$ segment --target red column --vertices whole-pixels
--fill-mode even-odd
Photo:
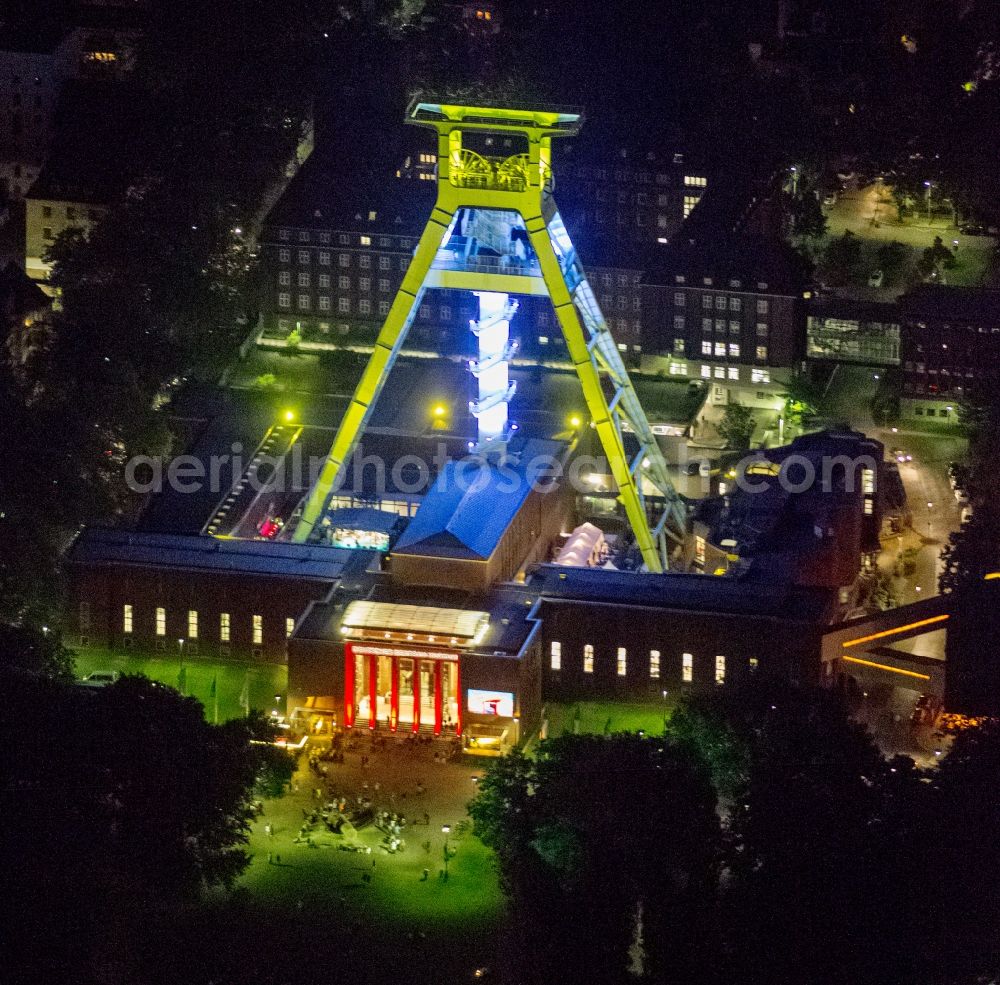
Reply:
[[[434,735],[441,735],[442,728],[442,661],[437,659],[434,663],[434,712],[435,716],[434,727]]]
[[[421,700],[420,669],[421,661],[414,658],[413,665],[413,690],[414,694],[413,703],[413,718],[412,729],[413,733],[418,733],[420,726],[420,704]]]
[[[399,658],[394,655],[391,659],[391,693],[390,716],[390,729],[393,733],[397,730],[399,707]]]
[[[462,722],[463,700],[460,671],[460,655],[455,662],[455,679],[456,701],[456,735],[462,735]]]
[[[378,658],[376,654],[369,654],[369,693],[370,701],[369,728],[374,730],[376,726],[377,716],[378,680]]]
[[[355,720],[355,657],[352,645],[345,642],[344,671],[344,725],[349,728],[354,726]]]

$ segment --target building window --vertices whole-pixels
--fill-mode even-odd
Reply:
[[[768,327],[766,323],[756,323],[756,334],[758,338],[764,339],[768,338]]]
[[[346,297],[338,297],[338,311],[341,313],[350,313],[350,299]]]
[[[330,265],[331,257],[329,251],[321,251],[319,254],[319,261],[320,265],[328,266]]]
[[[198,639],[198,612],[195,610],[188,610],[188,630],[187,634],[189,639]]]
[[[320,274],[318,278],[318,284],[320,288],[329,288],[330,286],[331,279],[329,274]]]
[[[359,241],[361,246],[371,246],[371,237],[367,235],[361,235]]]
[[[371,256],[366,254],[362,254],[358,259],[359,267],[363,269],[370,269],[371,265]]]
[[[723,311],[727,310],[727,300],[726,296],[722,295],[718,295],[715,299],[715,304],[716,310]]]
[[[683,199],[683,217],[686,219],[697,204],[699,200],[699,196],[689,196],[685,195]]]
[[[683,356],[686,350],[685,339],[675,337],[673,341],[673,350],[674,354]]]
[[[338,243],[341,245],[348,245],[349,241],[348,235],[342,233],[338,235]]]
[[[380,301],[378,306],[379,314],[384,316],[388,314],[390,306],[388,301]]]
[[[693,655],[690,653],[682,653],[682,681],[685,683],[691,683],[693,680]]]
[[[685,319],[683,315],[676,315],[673,319],[673,326],[675,331],[682,332],[685,330]]]
[[[54,239],[53,231],[51,227],[43,227],[43,240],[50,241]]]
[[[711,377],[711,367],[707,365],[702,364],[700,368],[700,374],[702,378],[707,379]]]
[[[583,671],[587,674],[592,674],[594,670],[594,647],[590,644],[585,644],[583,651]]]
[[[740,333],[740,322],[735,320],[729,320],[729,334],[732,336],[738,336]]]
[[[701,354],[712,356],[712,342],[709,340],[703,340],[701,344]]]
[[[751,369],[751,383],[770,383],[770,375],[768,370],[758,369]]]
[[[756,672],[759,667],[759,659],[755,657],[751,657],[749,660],[749,668],[751,672]]]
[[[291,257],[291,253],[290,249],[286,248],[280,248],[279,251],[279,261],[285,263],[290,262]]]
[[[452,314],[450,306],[442,305],[440,311],[440,316],[441,320],[446,321],[451,321]]]
[[[379,270],[389,270],[391,265],[391,257],[383,255],[379,257]]]
[[[547,336],[539,335],[538,340],[539,344],[544,346],[549,344],[549,337]]]
[[[707,294],[702,296],[702,306],[704,310],[711,310],[713,306],[713,295]]]
[[[738,359],[740,356],[740,348],[739,344],[733,343],[729,343],[728,348],[728,352],[729,358]]]
[[[294,631],[295,627],[295,619],[291,617],[287,617],[285,621],[286,631],[286,639],[291,637]]]
[[[338,263],[341,268],[348,268],[350,265],[350,255],[346,253],[340,253],[338,256]]]
[[[281,308],[290,308],[291,297],[290,293],[286,292],[281,292],[278,296],[278,306]]]
[[[727,376],[729,380],[734,381],[739,381],[739,371],[738,367],[728,367],[727,372]]]
[[[760,315],[767,315],[769,311],[769,302],[765,299],[758,299],[756,303],[756,312]]]
[[[874,500],[875,482],[874,471],[871,469],[863,469],[862,474],[862,482],[864,498],[864,515],[872,515],[874,511]]]
[[[351,286],[351,281],[349,276],[342,275],[338,277],[338,288],[341,290],[349,290]]]
[[[291,278],[289,271],[285,270],[280,272],[279,273],[278,281],[280,286],[290,286]]]
[[[729,301],[730,311],[735,312],[741,312],[742,302],[741,298],[737,297],[730,297]]]
[[[722,366],[715,366],[714,369],[714,377],[717,379],[725,379],[726,375],[726,368]]]
[[[297,304],[298,308],[302,310],[308,310],[311,306],[311,299],[309,295],[300,294],[298,295]]]
[[[721,685],[725,683],[726,670],[726,657],[723,655],[717,655],[715,659],[715,682],[717,685]]]
[[[330,311],[331,306],[330,303],[330,297],[326,295],[321,295],[318,299],[318,305],[320,311]]]
[[[617,650],[617,672],[618,676],[626,676],[627,672],[627,653],[626,648],[620,646]]]
[[[262,616],[255,613],[252,617],[252,641],[254,645],[261,645],[263,641],[263,623]]]
[[[388,278],[380,278],[378,281],[378,291],[385,293],[390,290],[390,284]]]
[[[705,334],[710,334],[712,330],[713,322],[711,318],[702,318],[702,332]]]
[[[557,671],[561,670],[561,642],[552,641],[550,645],[550,670]]]
[[[660,679],[660,651],[656,650],[650,650],[649,676],[653,679]]]
[[[714,345],[714,353],[716,357],[724,358],[726,354],[726,346],[724,342],[716,342]]]
[[[230,614],[226,612],[222,612],[220,615],[220,642],[230,642]]]
[[[684,180],[685,187],[705,187],[707,184],[707,179],[703,177],[685,175]]]
[[[686,295],[682,292],[675,292],[673,298],[675,307],[686,307]]]
[[[706,542],[705,538],[699,535],[696,535],[695,540],[695,561],[699,566],[704,565],[706,554]]]
[[[298,238],[300,242],[309,242],[309,232],[304,230],[300,230],[298,234]]]
[[[431,315],[430,306],[425,304],[420,306],[419,311],[419,316],[421,320],[429,320]]]
[[[359,302],[359,313],[363,315],[371,315],[371,301],[366,299],[361,299]]]
[[[308,250],[299,250],[297,256],[299,264],[305,265],[310,263],[310,254]]]
[[[297,279],[298,286],[301,288],[308,288],[310,285],[310,275],[307,271],[303,273],[299,273]]]
[[[756,359],[760,361],[765,361],[768,356],[768,350],[766,345],[758,345],[756,348]]]
[[[133,631],[133,607],[130,603],[123,606],[123,632],[130,635]]]
[[[164,607],[157,607],[155,615],[155,632],[158,637],[162,637],[166,635],[166,611]]]

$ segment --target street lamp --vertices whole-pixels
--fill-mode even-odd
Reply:
[[[928,220],[928,224],[931,225],[931,193],[932,183],[929,181],[924,181],[924,185],[926,189],[926,203]]]
[[[932,519],[931,511],[933,508],[933,503],[929,501],[927,503],[928,514],[928,518],[927,522],[928,526],[928,539],[931,539],[931,535]]]
[[[662,690],[663,704],[663,729],[665,735],[667,728],[667,700],[668,692],[667,688]]]
[[[445,837],[443,852],[444,870],[444,880],[448,881],[449,874],[448,869],[450,856],[449,845],[449,837],[451,829],[450,825],[447,824],[443,825],[441,830]]]

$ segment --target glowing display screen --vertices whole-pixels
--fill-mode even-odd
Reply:
[[[509,692],[499,692],[470,689],[468,693],[468,711],[473,714],[494,715],[500,717],[513,717],[514,711],[514,695]]]

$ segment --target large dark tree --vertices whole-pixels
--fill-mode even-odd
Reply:
[[[719,831],[715,797],[705,773],[694,768],[686,753],[661,739],[616,734],[610,737],[568,736],[542,743],[534,762],[519,756],[506,758],[486,774],[470,809],[478,834],[497,852],[504,884],[512,899],[523,964],[517,971],[523,981],[582,980],[624,982],[630,962],[638,960],[661,981],[690,981],[693,973],[703,974],[709,956]],[[635,958],[637,931],[641,926],[643,958]]]
[[[4,978],[12,983],[55,981],[137,981],[143,939],[177,904],[195,897],[203,887],[231,884],[247,862],[245,847],[251,812],[250,796],[260,766],[244,722],[209,726],[197,701],[143,678],[124,678],[109,688],[92,690],[40,677],[3,672],[5,707],[21,713],[0,715],[0,741],[5,751],[0,779],[0,846],[4,859],[8,914],[4,935]]]

